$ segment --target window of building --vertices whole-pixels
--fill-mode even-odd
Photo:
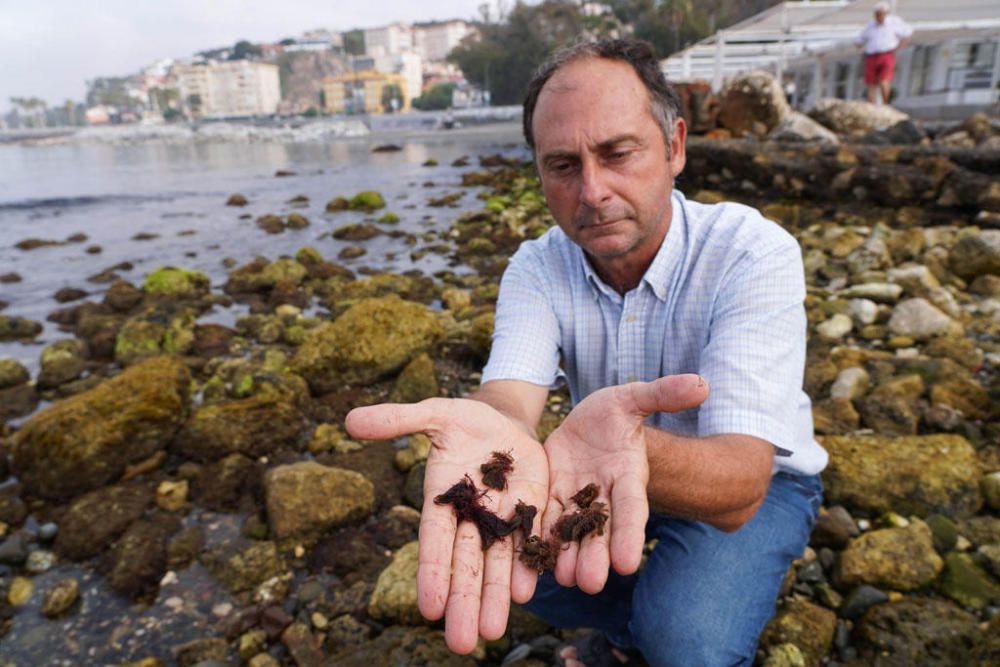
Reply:
[[[948,72],[948,88],[954,90],[986,89],[991,86],[993,65],[997,46],[996,42],[977,42],[968,41],[955,43]]]
[[[834,97],[841,99],[847,99],[849,91],[849,80],[851,69],[850,64],[845,62],[836,62],[834,68],[834,73],[833,77],[834,87]]]

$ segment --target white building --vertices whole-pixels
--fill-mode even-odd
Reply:
[[[785,82],[793,105],[809,109],[821,97],[864,98],[863,59],[852,43],[873,15],[874,0],[805,0],[794,2],[783,2],[667,58],[662,64],[666,76],[673,80],[708,79],[718,91],[727,77],[752,69],[769,69]],[[915,29],[911,43],[898,52],[892,105],[916,117],[961,118],[974,111],[988,110],[997,104],[1000,78],[1000,7],[995,0],[898,0],[893,10]]]
[[[182,100],[191,111],[205,118],[239,117],[275,114],[281,97],[278,65],[239,60],[201,64],[179,65],[175,69]]]
[[[394,23],[382,27],[367,29],[364,32],[365,55],[376,57],[388,55],[394,55],[413,50],[413,32],[410,26],[400,23]]]
[[[450,21],[419,24],[413,27],[414,48],[426,62],[440,62],[445,60],[449,52],[467,36],[476,30],[466,21],[458,20]]]

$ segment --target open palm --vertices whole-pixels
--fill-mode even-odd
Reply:
[[[546,455],[541,445],[494,408],[475,400],[433,398],[414,404],[386,404],[355,409],[347,416],[346,427],[355,438],[382,439],[423,431],[432,441],[424,479],[424,501],[419,534],[418,603],[422,615],[433,621],[445,615],[446,639],[450,648],[457,653],[472,652],[480,635],[488,639],[498,639],[506,629],[511,599],[525,603],[533,594],[538,575],[514,558],[519,536],[498,541],[484,553],[478,529],[470,522],[457,523],[452,506],[435,504],[434,499],[469,474],[478,488],[488,490],[483,503],[503,519],[511,519],[517,500],[543,509],[547,499],[548,473]],[[480,466],[489,460],[493,452],[510,452],[514,462],[505,492],[484,487]]]
[[[589,483],[596,483],[600,489],[597,500],[608,505],[610,516],[602,534],[591,533],[578,545],[574,543],[564,547],[558,558],[555,575],[559,583],[567,586],[576,585],[585,592],[596,593],[604,587],[610,566],[623,575],[634,572],[640,563],[649,508],[646,492],[649,476],[644,419],[655,412],[684,410],[699,405],[707,396],[707,386],[698,375],[667,376],[648,383],[640,382],[608,387],[595,392],[579,403],[544,443],[549,465],[549,499],[543,518],[543,529],[547,535],[562,514],[574,509],[570,498]]]

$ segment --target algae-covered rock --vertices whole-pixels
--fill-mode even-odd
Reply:
[[[270,263],[261,271],[255,285],[256,287],[272,288],[280,282],[286,282],[298,286],[306,277],[308,272],[305,266],[293,259],[281,258]]]
[[[56,342],[46,347],[42,352],[40,359],[41,368],[37,383],[41,387],[55,387],[78,378],[86,368],[86,344],[76,339],[69,339]]]
[[[128,365],[147,358],[159,355],[162,350],[162,342],[166,334],[167,328],[163,323],[139,317],[127,320],[117,334],[115,341],[115,360],[124,365]]]
[[[134,522],[143,516],[146,510],[153,502],[153,492],[148,486],[129,484],[102,488],[83,495],[71,503],[60,522],[60,527],[55,543],[55,550],[60,556],[73,560],[81,560],[98,554],[120,535]]]
[[[274,542],[263,541],[254,543],[244,548],[235,550],[224,545],[203,556],[203,560],[209,570],[233,592],[236,593],[249,590],[273,577],[280,575],[284,570],[285,564]]]
[[[943,562],[934,549],[933,538],[930,528],[922,521],[915,519],[909,526],[870,531],[852,540],[839,559],[835,576],[840,585],[846,588],[861,584],[906,591],[921,588],[935,579],[943,567]]]
[[[0,359],[0,389],[5,389],[26,383],[30,380],[30,374],[25,366],[15,359],[7,357]]]
[[[201,461],[215,461],[235,452],[254,458],[268,454],[281,447],[294,447],[302,430],[306,424],[304,416],[285,396],[264,394],[243,399],[206,405],[194,412],[178,434],[172,448],[187,457]]]
[[[434,362],[428,354],[422,353],[408,363],[398,377],[390,396],[390,401],[400,403],[413,403],[439,395],[439,387],[435,371]]]
[[[382,231],[375,226],[369,223],[350,223],[335,229],[332,235],[336,240],[359,241],[367,240],[382,233]]]
[[[43,329],[42,325],[38,322],[15,316],[8,316],[0,315],[0,342],[19,340],[29,340],[35,338]]]
[[[133,523],[115,545],[110,556],[111,568],[107,575],[107,582],[113,590],[130,597],[155,590],[167,567],[167,543],[169,536],[179,528],[180,521],[172,517],[158,517],[157,520],[141,520]]]
[[[385,202],[383,197],[378,191],[363,191],[358,193],[349,200],[348,207],[352,210],[356,210],[371,211],[385,207]]]
[[[74,578],[68,578],[59,582],[47,590],[45,594],[42,606],[42,612],[46,617],[53,618],[60,616],[71,608],[79,598],[79,582]]]
[[[863,664],[896,665],[933,665],[938,666],[969,665],[970,649],[979,635],[975,616],[945,601],[939,599],[911,597],[897,602],[876,605],[867,611],[857,623],[854,635]]]
[[[830,454],[830,463],[822,474],[827,502],[876,513],[890,511],[921,516],[938,513],[954,517],[964,517],[975,513],[982,504],[979,483],[982,474],[976,452],[968,441],[960,436],[939,434],[926,436],[888,437],[870,435],[822,437],[821,442]]]
[[[376,665],[387,667],[408,667],[425,666],[446,667],[475,667],[478,663],[473,657],[458,655],[450,651],[445,642],[443,632],[426,628],[402,627],[390,627],[373,640],[341,650],[330,658],[329,664],[339,667],[369,667]]]
[[[169,357],[157,357],[136,365],[90,390],[59,402],[32,417],[11,439],[14,469],[29,493],[52,499],[70,498],[118,479],[127,465],[143,460],[166,446],[183,423],[188,409],[191,378],[187,368],[176,359]]]
[[[201,297],[208,293],[210,286],[210,279],[203,273],[182,268],[168,266],[160,268],[147,275],[143,284],[143,290],[149,294],[156,294],[175,298],[188,299]]]
[[[416,576],[418,567],[418,542],[412,542],[399,549],[394,556],[392,562],[379,576],[368,606],[368,613],[374,619],[412,625],[422,624],[426,622],[420,613],[417,604]]]
[[[945,569],[940,586],[941,592],[966,607],[982,609],[991,603],[1000,602],[1000,584],[995,580],[982,568],[978,566],[968,554],[960,553],[948,553],[945,558]]]
[[[368,479],[357,472],[329,467],[313,462],[301,462],[295,464],[280,466],[269,471],[265,477],[265,495],[269,522],[273,535],[278,539],[306,537],[320,533],[329,528],[339,526],[366,517],[373,512],[375,505],[374,487]]]
[[[367,384],[401,368],[415,355],[429,347],[441,334],[442,328],[437,316],[426,307],[391,296],[382,298],[362,300],[354,305],[332,323],[319,326],[309,334],[291,362],[291,369],[305,378],[315,393],[329,392],[344,384]]]
[[[790,643],[796,646],[801,652],[806,664],[812,667],[820,665],[832,645],[837,618],[835,613],[808,601],[799,599],[788,599],[782,603],[774,617],[768,624],[761,637],[761,647],[766,650],[773,646]]]
[[[258,496],[261,490],[263,473],[261,464],[241,454],[232,454],[213,463],[206,464],[195,478],[191,487],[192,497],[201,505],[214,511],[231,512],[237,510],[244,496]]]
[[[1000,275],[1000,230],[985,230],[962,237],[951,249],[948,256],[949,268],[957,275],[965,279],[969,279],[984,275]]]
[[[347,210],[349,209],[350,203],[348,199],[342,196],[338,196],[328,201],[325,208],[326,212],[337,212]]]

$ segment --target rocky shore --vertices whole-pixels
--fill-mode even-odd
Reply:
[[[293,256],[244,258],[219,291],[199,272],[163,266],[138,284],[114,281],[97,300],[70,299],[48,319],[74,337],[45,347],[35,376],[13,359],[0,361],[0,665],[69,664],[175,665],[547,665],[567,632],[554,630],[522,611],[514,611],[507,636],[461,658],[447,652],[439,625],[426,623],[415,609],[416,537],[428,440],[418,435],[391,442],[352,442],[341,429],[345,412],[361,404],[463,395],[474,389],[489,349],[498,280],[513,250],[552,225],[530,164],[501,155],[481,157],[462,178],[466,186],[484,187],[482,208],[459,216],[437,241],[474,273],[356,273],[307,246]],[[757,206],[800,239],[807,270],[809,334],[806,388],[813,400],[816,432],[832,458],[823,476],[827,496],[808,549],[788,573],[776,615],[761,638],[760,665],[1000,665],[1000,192],[996,134],[975,118],[951,133],[988,133],[966,145],[927,136],[905,144],[864,142],[841,130],[834,141],[791,143],[765,138],[694,138],[680,189],[698,201],[736,200]],[[326,210],[365,210],[368,221],[330,229],[363,250],[368,238],[394,228],[378,193],[332,193]],[[2,311],[0,339],[32,340],[42,325]],[[231,327],[198,321],[219,304],[236,302],[250,310]],[[255,210],[260,234],[280,233],[302,221]],[[556,426],[569,407],[565,393],[551,397],[541,436]]]

